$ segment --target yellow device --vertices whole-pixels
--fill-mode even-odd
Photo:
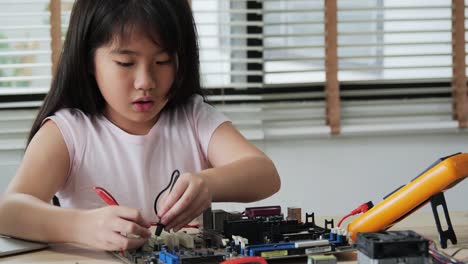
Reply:
[[[456,239],[448,214],[448,210],[445,203],[445,199],[442,192],[454,186],[463,180],[468,176],[468,153],[459,153],[446,157],[440,159],[417,177],[407,184],[401,187],[384,198],[384,200],[348,224],[348,231],[352,240],[356,241],[357,232],[375,232],[387,229],[413,212],[431,200],[437,226],[442,240],[443,234],[450,236],[453,244],[456,244]],[[440,221],[436,212],[435,203],[442,203],[450,230],[442,231],[440,225]],[[447,238],[441,241],[442,247],[446,246]]]

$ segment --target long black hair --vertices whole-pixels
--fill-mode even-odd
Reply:
[[[99,47],[117,39],[125,41],[132,29],[137,28],[146,33],[148,37],[163,47],[169,54],[173,54],[178,66],[176,76],[168,95],[168,102],[164,110],[173,108],[185,103],[192,94],[203,94],[200,84],[199,56],[196,30],[192,12],[188,0],[76,0],[72,9],[69,26],[57,69],[52,81],[51,87],[43,103],[33,124],[28,140],[28,144],[40,128],[44,119],[62,108],[70,108],[79,109],[88,115],[100,114],[104,108],[105,102],[92,73],[94,65],[94,53]]]

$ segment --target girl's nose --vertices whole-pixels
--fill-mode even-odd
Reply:
[[[145,68],[147,69],[140,69],[137,73],[135,78],[134,85],[135,89],[149,90],[155,88],[155,79],[152,73],[151,69]]]

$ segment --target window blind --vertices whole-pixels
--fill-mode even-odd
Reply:
[[[219,109],[224,112],[249,139],[257,140],[293,137],[328,136],[335,127],[334,133],[346,134],[448,130],[456,131],[466,117],[466,111],[460,107],[466,99],[466,80],[454,79],[454,42],[454,4],[460,4],[455,0],[421,0],[407,1],[365,0],[361,1],[341,0],[311,1],[307,0],[191,0],[199,35],[202,81],[209,93],[208,99]],[[50,84],[52,68],[50,1],[40,0],[0,0],[0,109],[28,108],[37,109]],[[62,37],[66,32],[72,0],[61,0],[61,19]],[[330,24],[330,7],[326,13],[326,5],[336,1],[336,25]],[[337,47],[335,52],[329,42],[332,27],[337,26]],[[331,90],[330,85],[333,74],[332,65],[337,65],[337,90]],[[464,61],[458,59],[460,65],[466,66]],[[335,122],[329,118],[335,112]]]
[[[2,95],[43,93],[47,91],[50,80],[50,70],[51,66],[50,57],[51,53],[50,46],[50,26],[49,22],[50,14],[48,7],[49,1],[31,0],[20,0],[16,1],[10,0],[2,0],[0,3],[0,94]]]
[[[395,0],[391,1],[375,0],[360,1],[338,0],[338,76],[341,83],[341,117],[342,133],[352,133],[362,131],[390,132],[397,131],[432,131],[436,129],[454,129],[459,125],[452,117],[452,98],[450,81],[452,77],[452,10],[451,1],[443,0],[423,0],[407,1]]]
[[[293,0],[280,1],[191,0],[199,35],[203,84],[210,92],[209,100],[230,117],[238,128],[250,139],[276,138],[317,134],[328,134],[330,130],[325,121],[323,82],[325,78],[324,69],[324,34],[323,17],[324,5],[322,1],[299,1]]]
[[[26,139],[37,112],[37,108],[41,105],[42,99],[49,89],[52,69],[52,63],[51,12],[51,2],[44,0],[0,0],[0,150],[6,151],[24,148]],[[60,25],[62,36],[65,34],[71,7],[73,1],[61,1],[62,11],[56,14],[64,17]]]
[[[0,150],[4,152],[24,148],[26,137],[35,116],[24,111],[12,110],[3,110],[7,108],[14,108],[28,106],[34,103],[28,102],[20,102],[16,100],[17,95],[25,96],[47,92],[50,79],[50,70],[51,66],[50,57],[51,53],[50,46],[50,31],[48,1],[2,0],[0,4],[0,96],[2,100],[0,104]]]

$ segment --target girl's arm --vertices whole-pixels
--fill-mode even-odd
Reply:
[[[233,126],[229,121],[219,126],[213,134],[208,147],[208,158],[213,167],[198,173],[188,173],[181,175],[171,193],[166,195],[161,203],[159,210],[162,223],[166,225],[166,229],[172,229],[177,230],[196,217],[204,210],[211,205],[211,201],[220,202],[251,202],[266,198],[279,190],[280,186],[280,179],[273,163],[266,155],[243,137]]]
[[[277,192],[280,188],[280,179],[277,171],[272,161],[261,151],[242,136],[238,130],[234,128],[230,122],[226,122],[217,128],[210,141],[208,152],[208,158],[214,168],[203,171],[202,175],[206,177],[209,188],[212,192],[214,202],[251,202],[260,200],[268,197]]]
[[[118,206],[108,207],[88,211],[72,209],[66,209],[51,205],[50,201],[58,189],[64,185],[69,170],[70,162],[67,148],[61,133],[55,123],[49,121],[44,124],[31,141],[26,151],[21,164],[17,172],[0,201],[0,234],[38,241],[55,242],[68,242],[84,244],[90,246],[109,250],[123,248],[134,247],[144,243],[144,239],[131,239],[121,236],[119,232],[126,232],[140,235],[147,238],[150,234],[148,230],[141,226],[149,226],[144,221],[137,210]]]

